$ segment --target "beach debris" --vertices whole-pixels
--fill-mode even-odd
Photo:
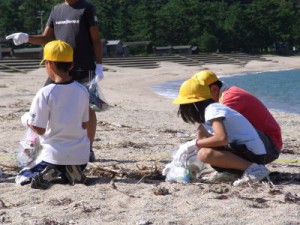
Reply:
[[[208,191],[211,192],[219,194],[223,194],[231,192],[230,191],[230,186],[226,184],[222,184],[224,183],[210,186]]]
[[[142,220],[139,221],[135,224],[138,225],[148,225],[153,224],[151,221],[142,219]]]
[[[117,165],[113,165],[111,168],[107,167],[103,167],[96,165],[90,163],[89,165],[93,165],[92,166],[86,169],[86,175],[89,176],[96,176],[100,177],[111,178],[110,179],[119,177],[137,180],[144,179],[159,180],[163,180],[164,178],[161,173],[161,171],[156,164],[156,163],[152,166],[151,167],[147,166],[142,166],[144,167],[137,166],[138,170],[133,170],[125,168],[123,168]]]
[[[272,188],[267,192],[272,195],[276,195],[283,194],[283,193],[280,189]]]
[[[115,179],[112,179],[110,183],[110,184],[112,188],[113,189],[123,194],[128,196],[129,197],[134,198],[137,196],[132,195],[118,189],[115,183]]]
[[[276,184],[289,184],[295,182],[300,182],[300,174],[298,173],[286,173],[276,172],[272,172],[269,176],[273,183]]]
[[[296,203],[300,204],[300,196],[299,196],[296,194],[292,194],[291,192],[287,192],[284,196],[284,202],[287,203],[287,202]]]
[[[190,135],[186,133],[180,132],[175,133],[177,134],[177,137],[182,138],[186,138],[190,137]]]
[[[168,189],[164,187],[157,187],[153,188],[153,193],[156,195],[166,195],[170,194]]]
[[[14,171],[19,171],[19,167],[18,167],[15,165],[10,165],[2,163],[0,163],[0,167],[2,167],[2,173],[4,168],[7,169]]]
[[[15,120],[20,117],[17,113],[10,113],[6,115],[0,115],[0,122],[8,121],[12,120]]]
[[[230,198],[228,197],[230,196],[226,195],[221,194],[223,195],[218,195],[212,198],[215,199],[222,200]]]
[[[257,198],[253,197],[244,196],[242,195],[238,192],[233,192],[232,194],[237,197],[241,199],[249,201],[248,202],[248,206],[255,208],[267,208],[270,206],[266,203],[269,201],[265,199],[260,197]]]
[[[0,199],[0,209],[5,209],[9,207],[4,203],[4,201]]]
[[[51,199],[47,202],[51,205],[53,206],[70,205],[68,204],[72,203],[72,199],[70,198],[64,198],[60,199]]]

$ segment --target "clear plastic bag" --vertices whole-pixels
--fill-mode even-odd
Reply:
[[[90,107],[91,108],[95,111],[103,111],[108,109],[109,107],[109,106],[104,96],[99,87],[98,80],[96,76],[94,79],[85,84],[88,89],[89,93]]]
[[[40,146],[39,136],[29,128],[27,127],[24,134],[19,143],[19,145],[17,157],[17,162],[19,167],[26,167],[30,165],[38,156],[41,150],[41,144]]]

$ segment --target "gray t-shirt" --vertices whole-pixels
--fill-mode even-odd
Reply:
[[[54,29],[55,39],[64,41],[71,45],[74,49],[74,70],[95,70],[95,64],[93,48],[92,42],[89,31],[90,27],[97,25],[97,19],[94,6],[88,2],[84,0],[79,0],[79,1],[71,5],[64,3],[59,4],[53,7],[47,23],[47,27],[48,26]]]

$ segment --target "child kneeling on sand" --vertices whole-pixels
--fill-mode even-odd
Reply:
[[[203,138],[196,140],[195,145],[199,148],[198,157],[202,162],[210,164],[216,171],[234,173],[242,177],[233,182],[234,186],[251,182],[258,182],[269,176],[270,171],[264,166],[268,160],[269,155],[265,147],[256,130],[246,118],[236,111],[222,104],[214,102],[209,87],[203,82],[193,79],[189,79],[182,84],[180,88],[178,97],[174,100],[173,104],[180,104],[178,113],[185,122],[203,124],[205,128]]]
[[[35,166],[23,169],[18,176],[24,176],[28,178],[22,185],[31,181],[31,187],[37,189],[47,189],[53,180],[61,177],[73,185],[76,182],[85,183],[86,179],[82,171],[86,166],[89,160],[90,142],[87,136],[86,126],[89,119],[89,95],[87,89],[82,85],[75,81],[73,81],[69,75],[69,71],[72,67],[73,63],[73,50],[70,45],[60,40],[56,40],[45,45],[43,61],[40,63],[45,63],[45,68],[49,78],[55,82],[40,89],[34,98],[30,108],[29,116],[26,122],[27,126],[39,135],[42,149]]]

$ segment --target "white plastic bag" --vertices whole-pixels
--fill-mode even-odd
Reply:
[[[192,140],[192,141],[187,142],[180,145],[178,149],[173,156],[173,160],[168,164],[166,166],[163,170],[162,173],[166,177],[166,181],[184,183],[188,183],[197,178],[199,178],[205,169],[206,168],[206,164],[199,160],[197,156],[197,154],[199,150],[196,146],[195,144],[196,140]]]
[[[28,127],[27,126],[24,134],[19,143],[19,145],[17,157],[17,162],[19,167],[26,167],[30,165],[38,156],[41,150],[41,144],[40,146],[39,136],[35,133]]]
[[[103,111],[109,108],[109,106],[106,101],[103,94],[100,89],[98,84],[98,80],[96,76],[94,79],[85,84],[88,89],[89,92],[90,106],[94,111]]]

